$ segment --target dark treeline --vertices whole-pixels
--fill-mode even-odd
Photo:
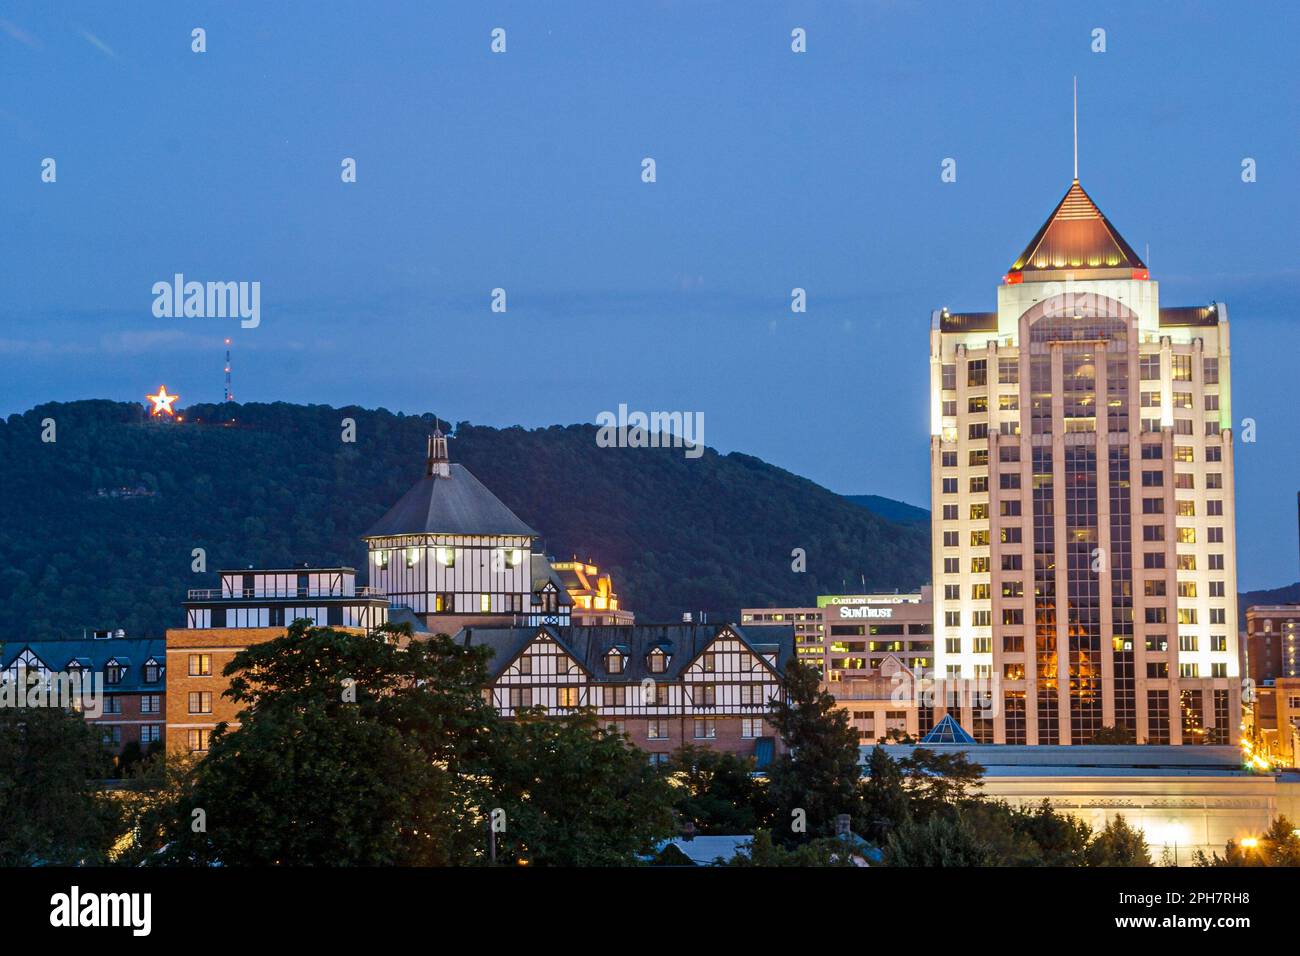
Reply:
[[[101,401],[46,404],[0,423],[0,487],[4,488],[5,514],[0,524],[0,640],[75,635],[84,627],[122,627],[134,636],[156,636],[180,622],[186,588],[215,586],[220,568],[311,563],[365,567],[361,535],[422,473],[425,440],[433,418],[362,409],[285,404],[199,405],[183,409],[185,424],[149,422],[142,405]],[[743,606],[786,605],[849,588],[913,589],[929,579],[928,527],[893,523],[809,481],[740,453],[687,459],[681,450],[598,448],[595,425],[499,429],[459,423],[450,452],[545,538],[550,554],[589,558],[611,572],[624,603],[646,621],[674,620],[685,609],[731,614]],[[191,571],[195,548],[206,551],[207,573]],[[796,547],[806,553],[806,573],[791,570]],[[344,418],[355,419],[355,442],[343,442]],[[41,441],[46,419],[53,419],[56,442]]]

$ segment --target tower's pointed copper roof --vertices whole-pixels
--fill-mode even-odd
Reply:
[[[1064,278],[1067,274],[1079,278],[1148,278],[1146,265],[1102,213],[1076,179],[1052,213],[1011,267],[1006,278],[1009,283]]]

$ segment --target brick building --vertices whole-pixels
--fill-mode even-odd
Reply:
[[[219,589],[192,589],[185,604],[187,626],[166,631],[167,745],[170,752],[205,753],[211,732],[222,721],[236,725],[237,706],[221,695],[229,684],[221,672],[241,649],[282,636],[295,619],[307,619],[317,624],[364,634],[388,621],[389,600],[366,587],[357,585],[353,568],[302,568],[222,571]]]
[[[50,640],[6,643],[0,650],[0,680],[22,683],[22,676],[38,675],[49,687],[61,675],[76,674],[85,690],[80,695],[82,702],[63,702],[81,711],[89,722],[103,731],[104,744],[117,754],[133,741],[147,752],[153,744],[162,747],[165,734],[165,649],[163,640],[127,638],[121,631],[97,631],[92,638]]]
[[[1251,706],[1247,716],[1249,729],[1265,754],[1287,766],[1295,767],[1300,761],[1300,605],[1256,605],[1246,609],[1245,669],[1251,680]]]

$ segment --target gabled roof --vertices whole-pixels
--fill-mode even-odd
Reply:
[[[534,593],[542,592],[548,584],[552,585],[557,595],[557,605],[562,606],[571,606],[573,602],[571,597],[564,585],[560,575],[552,566],[550,558],[545,554],[533,552],[530,556],[532,589]]]
[[[164,679],[149,683],[144,682],[144,665],[140,663],[151,657],[160,662],[165,656],[165,640],[146,638],[78,639],[56,639],[38,641],[6,643],[0,651],[0,670],[7,670],[28,650],[52,671],[66,671],[71,663],[75,661],[88,671],[103,673],[111,660],[127,669],[121,681],[116,684],[105,683],[104,691],[113,693],[132,692],[161,693],[165,688]]]
[[[935,744],[975,744],[974,738],[968,733],[954,720],[950,714],[946,714],[922,739],[920,745]]]
[[[518,517],[462,465],[450,463],[447,475],[428,474],[423,477],[367,531],[364,538],[410,534],[513,535],[537,537],[537,533]]]
[[[1007,282],[1056,278],[1056,273],[1094,271],[1113,274],[1091,276],[1095,278],[1146,278],[1146,265],[1101,212],[1076,179],[1046,221],[1008,271]]]
[[[774,669],[779,676],[794,655],[793,627],[764,626],[761,641],[751,640],[738,626],[727,624],[693,624],[676,625],[542,626],[536,627],[464,628],[454,638],[465,646],[488,645],[495,653],[488,665],[489,677],[494,680],[534,640],[544,635],[553,640],[576,660],[593,680],[617,683],[639,683],[644,677],[660,681],[678,681],[686,669],[716,640],[725,633],[731,633],[760,659],[767,655],[775,657]],[[653,674],[647,667],[647,658],[654,647],[661,647],[670,655],[666,672]],[[621,673],[609,674],[605,667],[605,656],[615,647],[628,656]]]

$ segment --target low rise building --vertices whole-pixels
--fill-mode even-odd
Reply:
[[[827,637],[824,655],[826,680],[831,686],[882,675],[890,676],[900,663],[915,673],[932,669],[934,653],[931,590],[928,585],[913,593],[897,594],[825,595],[818,598],[818,608],[822,611]]]
[[[741,611],[741,626],[772,626],[793,628],[797,658],[802,662],[820,668],[824,668],[825,634],[823,622],[823,613],[820,608],[804,607],[785,607],[781,608],[746,608]]]
[[[1254,605],[1246,609],[1243,671],[1249,675],[1250,683],[1243,697],[1245,729],[1253,750],[1268,762],[1293,767],[1300,763],[1300,604]]]
[[[77,675],[75,699],[67,700],[50,698],[50,702],[79,709],[88,721],[102,731],[105,745],[116,754],[134,742],[145,752],[163,747],[165,736],[165,648],[163,640],[128,638],[122,631],[96,631],[90,638],[8,642],[0,649],[0,681],[11,682],[17,687],[27,687],[26,677],[37,676],[47,689],[57,685],[59,676]]]
[[[294,619],[306,619],[315,624],[366,634],[389,620],[389,598],[371,588],[357,585],[354,568],[301,568],[221,571],[219,589],[192,589],[185,604],[186,628],[167,629],[165,641],[167,698],[166,716],[168,749],[173,752],[206,753],[213,728],[224,721],[236,727],[239,707],[222,695],[229,683],[222,671],[245,648],[283,636]]]
[[[911,593],[820,595],[814,607],[769,609],[743,608],[740,621],[744,627],[794,626],[800,662],[816,665],[823,675],[823,686],[835,697],[838,707],[846,711],[864,744],[902,736],[914,739],[928,730],[934,722],[935,708],[929,704],[926,688],[933,669],[933,598],[929,584]]]
[[[1279,814],[1295,820],[1300,804],[1300,774],[1250,772],[1242,767],[1241,751],[1231,746],[1204,745],[1193,747],[1162,745],[1014,745],[925,742],[924,747],[941,754],[961,752],[984,769],[982,795],[1030,809],[1046,800],[1059,812],[1075,816],[1098,832],[1117,815],[1144,833],[1153,864],[1191,865],[1196,851],[1224,853],[1225,843],[1261,835]],[[896,759],[911,755],[913,746],[886,746],[884,750]],[[872,748],[862,747],[862,761],[865,766]]]
[[[505,717],[514,717],[520,710],[541,706],[554,715],[592,707],[600,720],[624,733],[656,762],[665,762],[673,751],[687,744],[752,756],[763,767],[779,749],[779,738],[767,720],[768,702],[778,695],[785,668],[794,655],[794,637],[790,628],[746,628],[732,624],[685,623],[678,625],[566,627],[465,628],[454,639],[467,646],[488,646],[492,651],[485,697]]]
[[[1300,678],[1300,605],[1286,604],[1282,605],[1257,605],[1246,608],[1246,671],[1257,685],[1269,684],[1278,678]]]

